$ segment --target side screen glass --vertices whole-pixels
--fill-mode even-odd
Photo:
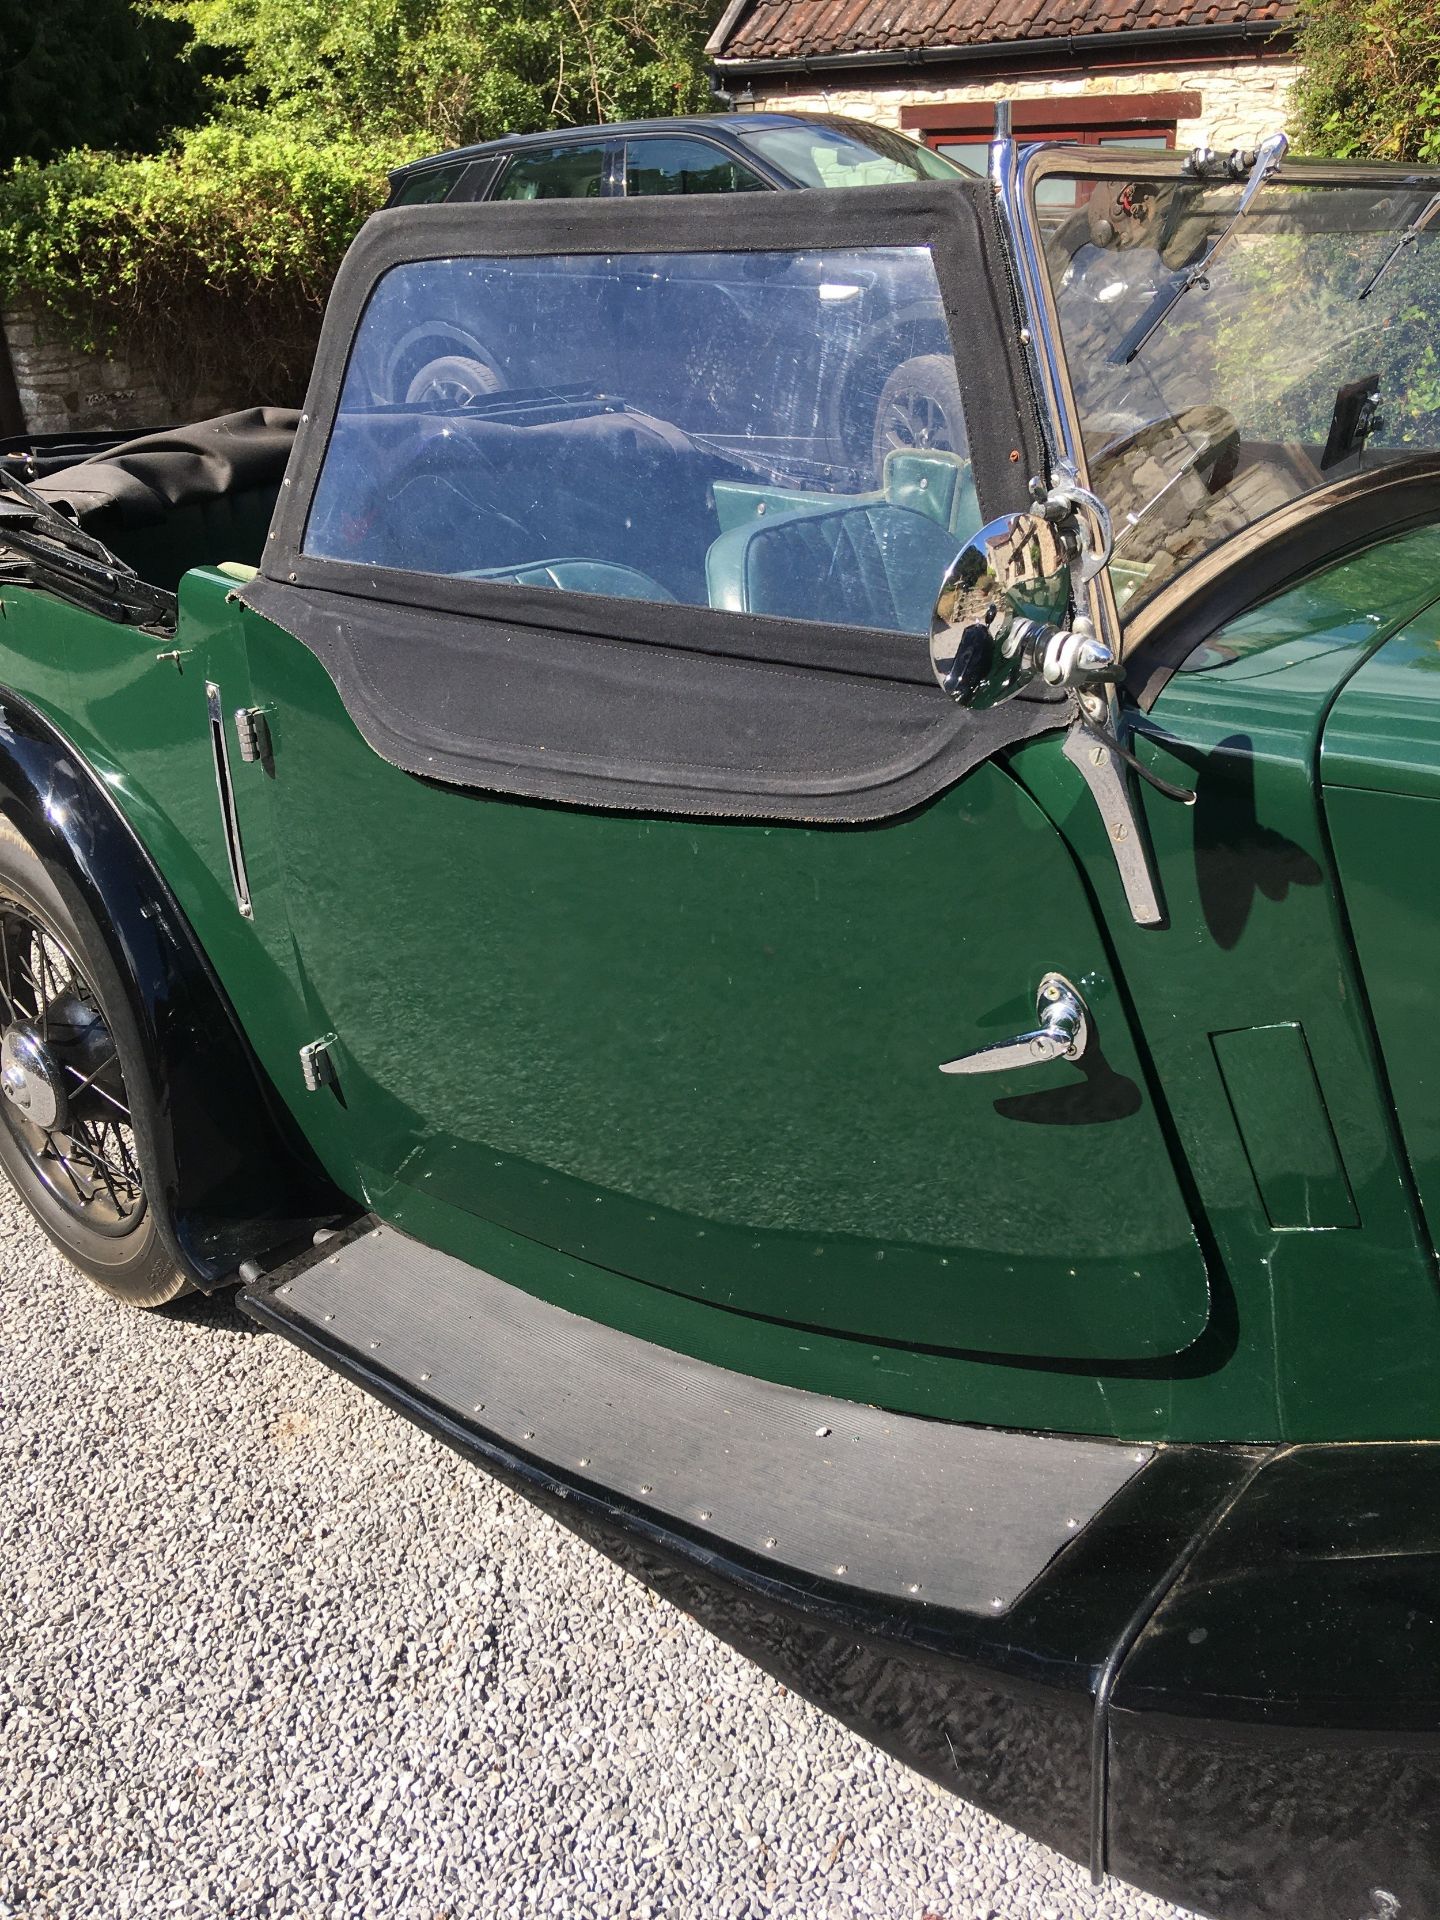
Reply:
[[[938,585],[958,548],[979,524],[952,350],[928,247],[807,252],[451,259],[397,266],[379,282],[360,324],[306,531],[305,552],[327,560],[567,591],[925,634]]]

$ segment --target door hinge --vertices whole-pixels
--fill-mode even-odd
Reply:
[[[308,1091],[317,1091],[335,1083],[336,1075],[332,1050],[338,1037],[332,1032],[299,1048],[299,1056],[304,1084]]]
[[[273,758],[270,732],[265,709],[258,707],[243,707],[235,709],[234,722],[240,759],[247,764],[261,762],[269,772]]]

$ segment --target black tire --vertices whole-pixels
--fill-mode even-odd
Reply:
[[[0,815],[0,1067],[16,1071],[0,1075],[0,1166],[33,1217],[65,1257],[112,1299],[141,1309],[162,1306],[191,1290],[147,1202],[141,1142],[153,1139],[156,1109],[136,1026],[123,985],[97,924],[81,903],[71,904],[11,821]],[[46,1128],[30,1115],[50,1116],[51,1081],[66,1088],[59,1124]],[[25,1079],[23,1064],[43,1060],[43,1070]],[[36,1040],[44,1054],[24,1052]]]
[[[957,376],[950,358],[938,353],[914,356],[897,367],[885,382],[876,409],[873,433],[873,460],[878,481],[888,453],[898,450],[932,450],[966,454],[968,446]]]
[[[465,404],[470,400],[487,396],[503,389],[506,383],[494,367],[479,358],[461,354],[447,354],[429,361],[419,369],[409,382],[404,398],[407,404],[428,402],[452,406]]]

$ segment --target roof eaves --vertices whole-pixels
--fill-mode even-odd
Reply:
[[[1243,41],[1280,37],[1293,32],[1292,8],[1281,5],[1252,11],[1247,18],[1207,19],[1177,27],[1151,24],[1139,29],[1106,24],[1054,35],[1010,34],[999,40],[877,47],[854,32],[844,37],[847,44],[795,54],[780,50],[764,36],[758,49],[741,48],[715,57],[717,66],[726,71],[785,71],[818,72],[830,69],[892,64],[903,67],[993,59],[1002,56],[1059,51],[1084,59],[1097,44],[1130,47],[1153,41],[1156,45]],[[746,7],[754,0],[739,0]]]
[[[753,0],[730,0],[702,50],[706,57],[715,58],[721,54],[728,40],[751,5]]]

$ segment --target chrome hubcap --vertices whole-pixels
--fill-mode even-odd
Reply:
[[[34,1125],[43,1129],[63,1128],[68,1116],[68,1104],[60,1071],[38,1035],[23,1025],[12,1025],[5,1030],[0,1042],[0,1093]]]

